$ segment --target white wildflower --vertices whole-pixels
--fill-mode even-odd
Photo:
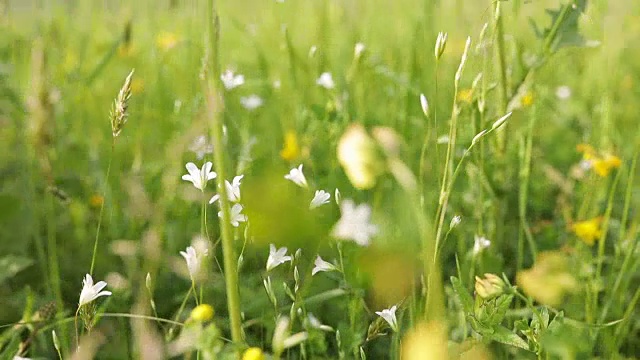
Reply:
[[[230,90],[239,86],[243,85],[245,80],[243,75],[241,74],[234,74],[231,70],[227,70],[219,77],[222,81],[225,88],[225,89]]]
[[[240,100],[242,106],[246,109],[251,111],[256,109],[262,106],[263,104],[263,99],[257,95],[253,94],[252,95],[245,97],[241,97]]]
[[[313,269],[312,270],[312,276],[319,272],[324,272],[333,271],[337,270],[336,266],[333,264],[324,260],[318,255],[315,260],[314,265],[315,265]]]
[[[242,212],[243,208],[241,204],[236,203],[231,207],[230,212],[230,222],[234,227],[238,227],[240,222],[245,222],[247,221],[247,217],[244,213],[243,215]],[[219,210],[218,215],[221,219],[223,216],[223,212]]]
[[[285,175],[284,178],[293,182],[297,185],[301,187],[308,187],[307,182],[305,177],[303,173],[303,163],[296,168],[291,169],[289,173],[290,174]]]
[[[292,260],[291,256],[286,255],[287,251],[287,247],[283,247],[277,250],[274,244],[270,244],[270,250],[266,265],[266,270],[269,271],[286,262]]]
[[[225,180],[225,184],[227,195],[228,200],[232,202],[239,202],[241,198],[240,189],[241,181],[244,175],[240,175],[234,177],[231,183],[227,180]],[[211,204],[218,200],[221,195],[217,194],[210,199],[209,204]]]
[[[568,86],[559,86],[556,90],[556,97],[561,100],[565,100],[570,98],[572,94],[571,88]]]
[[[491,241],[487,239],[483,236],[477,236],[477,234],[474,238],[473,254],[476,255],[482,251],[484,249],[489,247],[491,243]]]
[[[200,170],[194,163],[190,162],[186,164],[186,169],[188,170],[188,174],[183,175],[182,179],[186,181],[190,181],[199,190],[203,191],[206,186],[208,181],[214,179],[217,175],[215,172],[211,171],[212,167],[212,162],[206,162]]]
[[[202,252],[198,252],[193,246],[186,247],[186,251],[180,251],[181,256],[185,259],[189,272],[192,281],[196,281],[199,276],[202,262],[202,258],[207,255],[206,251]]]
[[[376,314],[383,318],[389,325],[391,329],[397,332],[398,330],[398,326],[397,322],[396,313],[397,308],[394,304],[390,309],[385,309],[381,311],[376,312]]]
[[[314,209],[321,206],[321,205],[329,203],[330,196],[331,195],[323,190],[316,190],[315,193],[314,197],[311,202],[309,207],[310,209]]]
[[[110,296],[112,293],[109,291],[102,291],[108,284],[104,281],[99,281],[94,285],[92,276],[90,274],[86,274],[83,280],[83,287],[80,295],[79,302],[79,307],[90,303],[99,297],[104,296]]]
[[[354,202],[350,199],[346,199],[341,202],[341,217],[333,229],[332,234],[335,238],[346,240],[352,240],[362,246],[366,246],[370,243],[370,238],[378,233],[378,227],[375,225],[370,223],[371,213],[371,208],[366,204],[362,204],[355,206]]]
[[[454,228],[461,223],[461,216],[457,215],[453,217],[450,223],[450,230]]]
[[[213,152],[213,145],[208,143],[206,136],[202,135],[196,138],[189,148],[189,150],[195,153],[198,160],[201,160],[205,155]]]
[[[320,77],[316,80],[316,84],[326,89],[333,89],[335,86],[331,73],[327,72],[325,72],[320,75]]]

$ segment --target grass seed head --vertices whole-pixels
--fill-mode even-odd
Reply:
[[[134,73],[133,68],[127,77],[114,102],[114,105],[110,115],[111,124],[112,130],[112,134],[114,138],[118,136],[121,132],[128,118],[128,102],[131,96],[131,91],[132,77]]]

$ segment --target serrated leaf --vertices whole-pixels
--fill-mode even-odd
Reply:
[[[463,285],[459,279],[455,277],[451,277],[450,280],[452,284],[454,291],[463,307],[463,310],[468,314],[473,312],[474,307],[474,303],[473,299]]]
[[[525,350],[530,351],[528,343],[505,327],[499,325],[492,327],[491,332],[480,333],[483,336],[494,341],[500,342],[500,343],[517,347]]]
[[[531,18],[530,22],[537,37],[544,40],[550,51],[554,52],[564,47],[577,46],[585,46],[586,42],[579,30],[578,26],[580,15],[585,11],[587,0],[575,0],[568,4],[565,4],[556,9],[546,9],[547,14],[551,17],[551,21],[550,26],[541,30]]]
[[[8,255],[0,259],[0,284],[13,277],[21,271],[25,269],[33,264],[33,260],[29,258],[20,256]]]

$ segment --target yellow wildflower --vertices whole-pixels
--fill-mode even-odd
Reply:
[[[95,194],[91,196],[89,200],[89,205],[92,207],[97,208],[103,205],[104,200],[103,196],[102,196],[98,194]]]
[[[191,311],[190,318],[194,320],[199,322],[203,322],[208,321],[212,319],[214,315],[214,310],[212,306],[207,304],[201,304],[197,306]]]
[[[249,348],[243,353],[242,360],[264,360],[265,358],[263,351],[260,348],[256,347],[252,347],[250,348]]]
[[[530,90],[523,95],[521,99],[521,103],[523,107],[527,107],[532,105],[534,101],[534,97],[532,92]]]
[[[483,299],[488,300],[497,297],[503,293],[505,284],[503,280],[499,276],[490,273],[486,273],[483,278],[476,276],[475,279],[475,290],[477,295]]]
[[[574,291],[578,286],[576,279],[567,267],[567,256],[563,253],[559,251],[547,251],[539,254],[533,266],[529,269],[518,272],[516,276],[516,283],[526,294],[532,297],[537,301],[545,305],[556,306],[561,303],[566,293]]]
[[[163,51],[167,51],[170,50],[176,46],[179,40],[177,36],[173,33],[169,32],[162,32],[156,36],[156,45],[159,49]]]
[[[118,48],[118,56],[122,58],[126,58],[131,56],[135,53],[135,49],[131,43],[124,43],[126,44],[121,44]]]
[[[432,321],[431,322],[419,324],[406,335],[402,342],[402,350],[401,359],[406,360],[444,360],[448,359],[448,342],[446,328],[442,322]]]
[[[473,89],[461,89],[463,90],[459,90],[457,94],[457,98],[460,102],[471,103],[473,99]]]
[[[583,158],[589,166],[598,176],[605,177],[609,175],[612,170],[620,167],[622,163],[621,159],[615,155],[609,154],[600,155],[593,147],[587,144],[580,144],[576,147],[578,151],[583,153]]]
[[[295,131],[290,130],[285,133],[283,149],[281,150],[280,155],[283,159],[289,161],[293,161],[297,159],[300,155],[300,148],[297,136]]]
[[[600,226],[602,221],[602,217],[597,217],[592,219],[578,222],[574,223],[571,228],[578,238],[579,238],[585,243],[590,246],[594,245],[595,241],[601,237],[601,231]]]
[[[594,148],[591,145],[582,143],[576,146],[576,150],[581,153],[583,153],[583,157],[585,160],[589,160],[595,157],[596,157],[596,152]]]

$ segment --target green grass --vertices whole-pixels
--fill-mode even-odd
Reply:
[[[140,358],[154,349],[159,357],[233,358],[249,347],[259,347],[268,357],[292,359],[400,359],[455,358],[515,358],[530,359],[637,358],[640,353],[637,158],[638,154],[637,101],[640,97],[639,5],[633,2],[575,1],[575,8],[560,0],[459,1],[413,0],[385,1],[201,1],[77,2],[0,0],[0,326],[0,359],[12,359],[17,353],[34,358],[56,358],[51,332],[55,328],[63,358],[71,358],[79,342],[90,357],[109,359]],[[348,199],[370,207],[377,232],[366,246],[339,239],[335,231]],[[207,204],[221,178],[229,179],[242,174],[241,201],[249,221],[234,227],[216,215],[232,207],[221,188],[222,202]],[[109,122],[114,102],[130,70],[134,69],[127,121],[118,137],[113,137]],[[211,160],[218,175],[202,192],[181,179],[188,161],[199,166]],[[89,272],[96,281],[107,279],[110,295],[77,309],[83,278]],[[188,245],[204,243],[208,249],[200,276],[192,281],[181,253]],[[287,248],[292,260],[266,272],[270,244]],[[214,319],[201,324],[189,317],[200,302],[214,306]],[[219,77],[227,68],[245,76],[245,84],[226,90]],[[189,147],[203,134],[215,147],[200,160]],[[283,177],[301,163],[309,186],[301,188]],[[397,332],[374,312],[397,305]],[[330,203],[308,210],[315,189],[331,193]],[[337,270],[311,275],[317,255],[333,263]],[[439,61],[433,56],[437,33],[448,32],[447,46]],[[371,186],[354,181],[353,160],[363,165]],[[255,94],[264,101],[256,110],[245,109],[241,99]],[[331,72],[335,87],[327,90],[315,83],[323,72]],[[454,82],[468,35],[472,40],[458,84]],[[484,236],[492,243],[475,253],[474,238]],[[281,155],[289,132],[299,145],[288,144],[291,157]],[[428,114],[422,113],[420,93],[429,100]],[[360,147],[352,147],[349,134],[361,137]],[[329,328],[314,328],[309,313]],[[557,95],[560,86],[571,90],[567,99]],[[355,43],[364,43],[365,51],[355,57]],[[460,224],[450,229],[451,218],[461,216]],[[497,130],[491,125],[510,112]],[[339,189],[342,205],[336,204],[335,189]],[[589,143],[595,152],[578,150]]]

